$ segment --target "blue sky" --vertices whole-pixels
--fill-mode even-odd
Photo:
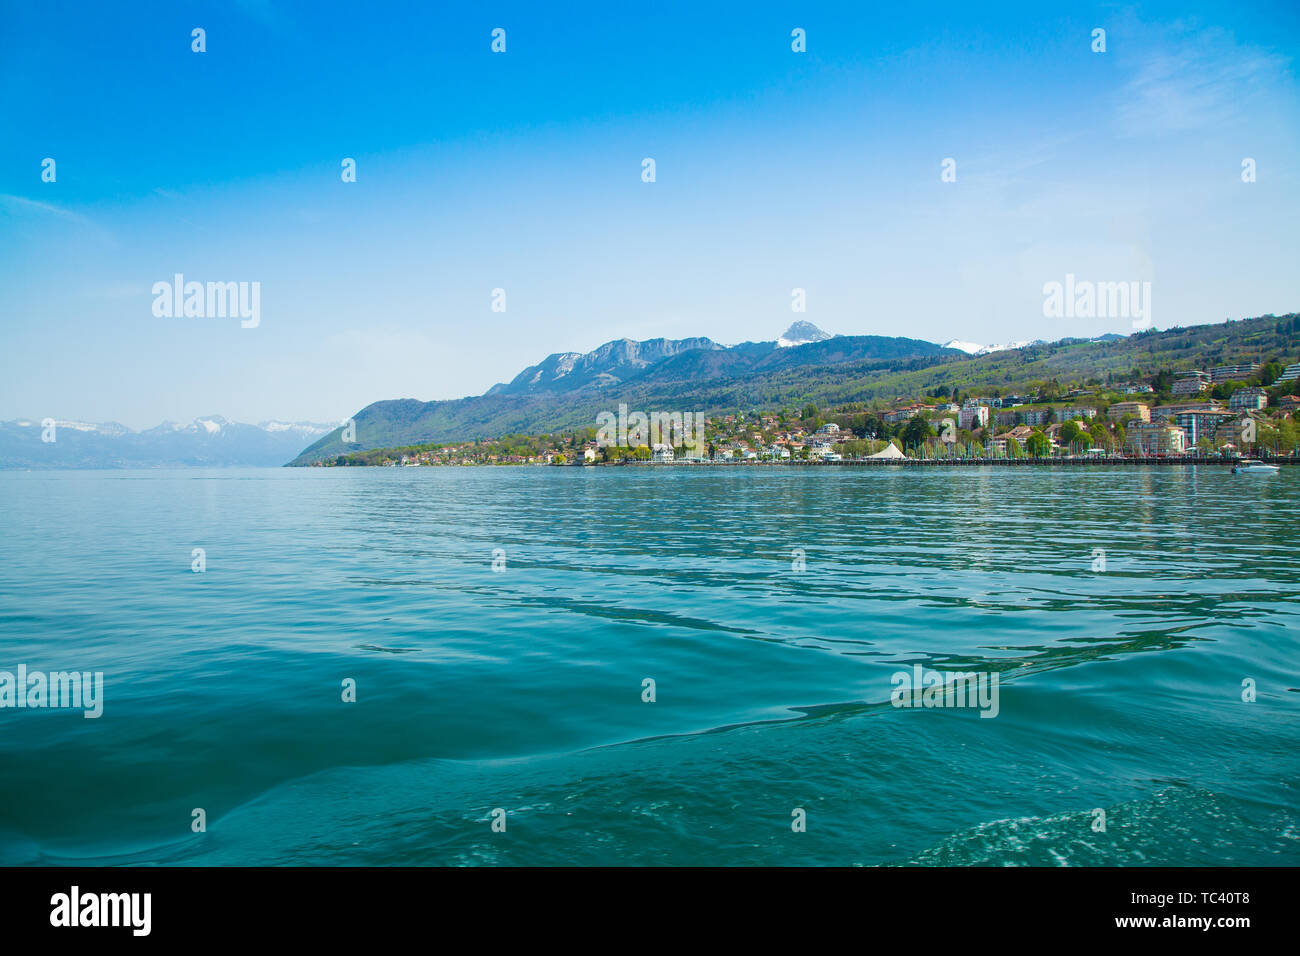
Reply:
[[[1049,5],[679,4],[348,4],[245,2],[3,4],[0,23],[0,416],[114,420],[138,427],[214,413],[249,422],[269,418],[340,420],[378,398],[448,398],[480,393],[554,351],[586,351],[612,338],[705,335],[723,342],[770,339],[801,317],[833,332],[989,342],[1130,331],[1128,319],[1044,319],[1042,285],[1070,274],[1097,281],[1151,281],[1154,325],[1164,327],[1300,309],[1300,93],[1296,73],[1300,12],[1295,4]],[[261,323],[253,330],[225,318],[155,318],[151,285],[180,272],[192,280],[261,282]],[[791,313],[792,288],[807,289],[807,313]],[[340,181],[342,158],[357,160],[357,182]],[[793,28],[807,30],[807,53],[791,52]],[[490,52],[493,28],[506,29],[506,53]],[[655,158],[657,182],[641,182],[642,158]],[[492,289],[506,289],[507,312],[491,312]],[[191,52],[192,28],[206,30],[206,53]],[[1093,28],[1106,29],[1106,53],[1091,52]],[[956,160],[957,182],[940,182],[941,162]],[[41,182],[43,158],[56,159],[56,182]],[[1243,158],[1256,160],[1256,182],[1241,182]]]

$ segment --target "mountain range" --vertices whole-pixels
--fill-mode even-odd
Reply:
[[[994,352],[1019,349],[1031,346],[1048,344],[1045,340],[1037,339],[990,345],[980,345],[975,343],[953,340],[944,343],[944,348],[955,349],[974,356],[990,354]],[[1088,341],[1112,341],[1124,338],[1124,336],[1113,334],[1108,334]]]
[[[964,342],[935,343],[903,337],[829,335],[808,322],[796,322],[775,341],[722,345],[707,338],[614,340],[589,353],[558,352],[480,396],[426,402],[408,398],[374,402],[355,414],[355,441],[345,442],[340,428],[311,444],[289,464],[306,465],[369,449],[539,433],[593,426],[598,414],[625,404],[632,410],[716,414],[748,409],[797,408],[810,401],[825,407],[880,401],[911,400],[934,388],[1032,390],[1040,383],[1056,381],[1064,387],[1223,364],[1270,360],[1295,361],[1300,320],[1291,314],[1157,331],[988,346]]]
[[[944,347],[958,350],[971,355],[982,355],[1004,350],[1021,348],[1031,345],[1046,344],[1040,339],[993,345],[981,345],[974,343],[954,340],[944,343]]]
[[[353,415],[354,430],[323,423],[266,421],[251,426],[213,416],[136,431],[116,423],[56,422],[56,442],[43,443],[41,421],[21,420],[0,423],[0,468],[308,465],[358,451],[591,427],[599,414],[625,404],[632,410],[715,414],[754,409],[799,408],[810,401],[824,407],[914,399],[939,387],[1002,393],[1033,390],[1040,383],[1057,381],[1061,387],[1140,378],[1161,372],[1261,361],[1296,362],[1300,348],[1300,316],[1291,314],[1156,331],[987,346],[953,340],[942,345],[905,337],[830,335],[807,321],[796,322],[774,341],[724,345],[704,337],[611,341],[588,353],[558,352],[480,395],[451,400],[422,401],[410,398],[376,401]]]
[[[265,421],[255,425],[233,422],[219,416],[207,416],[188,423],[165,422],[151,429],[137,431],[115,422],[96,423],[54,420],[52,433],[43,420],[20,419],[0,423],[0,468],[88,468],[194,466],[277,466],[294,457],[305,445],[338,427],[332,423]]]
[[[306,448],[291,464],[308,464],[348,452],[428,441],[459,440],[523,432],[535,433],[591,424],[598,412],[626,403],[633,408],[704,410],[742,406],[761,396],[756,385],[788,382],[793,386],[832,369],[859,374],[931,365],[947,356],[964,354],[923,340],[898,337],[829,335],[808,322],[797,322],[778,341],[750,342],[727,346],[702,337],[673,340],[613,340],[588,353],[555,353],[481,396],[429,402],[406,399],[376,402],[356,414],[355,443],[344,443],[341,428]]]

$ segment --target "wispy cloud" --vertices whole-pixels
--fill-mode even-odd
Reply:
[[[53,204],[9,194],[0,194],[0,204],[19,213],[51,215],[84,225],[93,225],[90,220],[76,213]]]
[[[0,218],[9,217],[15,225],[13,232],[18,233],[21,228],[39,229],[43,223],[65,230],[73,230],[82,237],[89,237],[109,247],[115,247],[118,243],[115,235],[101,223],[57,204],[15,195],[0,193]]]
[[[1133,77],[1124,86],[1116,115],[1121,132],[1131,136],[1176,133],[1221,127],[1236,120],[1256,100],[1282,87],[1292,59],[1276,52],[1237,43],[1231,34],[1219,29],[1197,30],[1184,26],[1147,44],[1135,44],[1134,48],[1151,50],[1141,60]]]

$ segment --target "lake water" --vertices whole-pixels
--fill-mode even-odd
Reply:
[[[810,469],[435,468],[0,473],[0,671],[103,671],[103,716],[65,709],[0,709],[0,864],[972,864],[1167,865],[1300,863],[1300,565],[1296,554],[1300,467],[1274,476],[1234,476],[1224,468]],[[999,675],[997,716],[967,707],[892,707],[892,675],[914,667]],[[193,549],[204,548],[206,571],[192,571]],[[193,832],[194,809],[204,810],[207,832]]]

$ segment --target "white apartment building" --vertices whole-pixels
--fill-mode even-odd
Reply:
[[[1287,366],[1274,384],[1278,384],[1287,383],[1295,380],[1300,377],[1300,361]]]
[[[981,405],[967,405],[961,408],[959,414],[959,428],[967,430],[987,427],[989,420],[989,407]]]
[[[1211,384],[1210,374],[1202,371],[1181,372],[1172,387],[1172,394],[1177,395],[1188,395],[1199,394]]]

